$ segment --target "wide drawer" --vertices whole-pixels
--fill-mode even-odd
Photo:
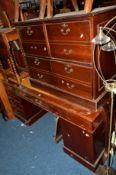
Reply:
[[[67,80],[69,79],[62,78],[58,76],[55,75],[53,78],[52,84],[58,88],[62,91],[64,91],[68,93],[76,96],[80,96],[84,98],[87,98],[92,99],[92,86],[87,85],[82,83],[76,83],[73,81]]]
[[[58,109],[57,107],[56,112],[55,114],[63,119],[76,125],[83,129],[88,131],[92,133],[93,133],[96,128],[100,125],[104,118],[103,114],[102,109],[98,110],[99,111],[94,111],[90,110],[86,111],[82,108],[82,105],[78,110],[77,108],[77,113],[73,114],[75,113],[71,112],[73,113],[69,112],[70,110],[70,106],[68,110],[68,111],[64,111],[60,109]]]
[[[48,52],[47,47],[45,43],[43,43],[37,42],[39,43],[35,42],[34,43],[28,42],[23,42],[22,45],[23,43],[23,48],[26,54],[38,56],[48,56]]]
[[[24,26],[18,27],[19,33],[22,40],[45,40],[45,39],[43,31],[43,26],[41,25],[37,25],[31,26],[32,25],[28,26]]]
[[[31,57],[27,56],[26,59],[28,66],[29,67],[31,67],[44,70],[49,71],[50,71],[51,67],[50,69],[50,61],[42,58],[36,57]]]
[[[51,61],[51,68],[53,73],[64,76],[69,78],[74,79],[79,82],[82,82],[90,84],[88,85],[92,84],[92,68],[85,66],[81,66],[76,64],[72,64],[65,62],[55,61]]]
[[[92,55],[91,45],[83,44],[84,45],[80,44],[70,44],[64,43],[66,44],[59,43],[61,44],[55,43],[50,43],[51,53],[52,57],[64,59],[68,60],[72,60],[81,62],[90,63],[92,62],[92,60],[91,53]]]
[[[57,22],[53,24],[54,23],[46,24],[48,34],[48,38],[51,42],[51,40],[58,41],[76,41],[85,42],[90,41],[90,25],[89,20],[85,20],[87,21],[77,21],[65,22],[61,22],[57,23]]]
[[[29,74],[31,78],[41,81],[47,83],[51,84],[52,82],[52,77],[48,74],[39,70],[31,68],[29,70]]]

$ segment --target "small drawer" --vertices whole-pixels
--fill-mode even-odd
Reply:
[[[86,98],[92,99],[92,86],[91,86],[84,84],[80,83],[76,83],[72,81],[59,77],[54,76],[54,79],[52,84],[58,88],[62,91],[66,91],[64,92],[71,94],[75,96],[80,96]]]
[[[92,68],[87,67],[78,65],[76,64],[72,64],[65,62],[55,61],[51,61],[51,68],[53,73],[63,76],[73,79],[77,80],[76,81],[85,83],[91,85],[92,83]]]
[[[84,21],[83,19],[83,21],[79,21],[63,22],[46,24],[48,35],[49,41],[64,41],[62,42],[67,41],[76,41],[85,42],[90,41],[90,25],[89,20]]]
[[[26,57],[26,62],[27,60],[28,67],[31,67],[44,70],[49,71],[51,70],[50,65],[50,61],[45,59],[43,59],[36,57]]]
[[[23,43],[23,48],[26,54],[28,55],[29,53],[29,55],[44,56],[48,56],[48,52],[47,47],[45,43],[39,43],[41,42],[37,43],[38,42],[33,43],[29,43],[23,42],[22,45]]]
[[[38,25],[30,26],[32,25],[28,26],[22,26],[18,28],[20,36],[22,40],[31,40],[29,39],[34,40],[45,40],[44,33],[43,34],[43,29],[42,25]]]
[[[88,63],[92,63],[92,59],[91,54],[92,54],[91,45],[83,44],[84,45],[80,44],[66,44],[68,43],[64,44],[60,43],[61,44],[55,43],[50,43],[51,51],[52,58],[53,57],[58,58],[66,60],[71,60],[75,61]]]
[[[29,69],[30,74],[29,72],[30,77],[37,80],[42,82],[49,83],[51,84],[52,82],[52,77],[48,74],[44,72],[40,71],[36,69]]]

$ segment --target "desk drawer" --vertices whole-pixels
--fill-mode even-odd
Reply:
[[[52,57],[59,58],[67,60],[72,60],[82,62],[88,63],[92,63],[92,59],[91,54],[92,54],[91,45],[81,44],[66,44],[68,43],[64,44],[60,43],[61,44],[55,43],[50,43],[51,51],[51,53]]]
[[[65,22],[53,23],[55,24],[51,23],[46,25],[48,34],[48,37],[49,41],[64,41],[62,42],[67,41],[76,41],[85,42],[90,41],[90,27],[89,20],[85,20],[87,21],[77,21]]]
[[[64,91],[68,93],[76,96],[80,96],[86,98],[92,99],[92,86],[91,86],[84,84],[80,83],[76,83],[73,81],[71,81],[67,79],[65,79],[55,75],[53,79],[52,84],[58,88],[62,91]]]
[[[31,26],[22,26],[18,28],[20,36],[22,40],[45,40],[45,39],[43,31],[43,26],[41,25],[35,25],[33,26],[29,25]]]
[[[76,64],[71,64],[66,62],[56,61],[51,61],[51,68],[53,73],[63,76],[73,79],[74,79],[79,82],[83,82],[89,84],[89,85],[92,84],[92,68],[86,66],[85,68],[85,66],[81,66]]]
[[[51,70],[50,65],[50,61],[47,60],[42,58],[36,57],[31,57],[27,56],[26,59],[28,66],[29,67],[31,67],[44,70],[49,71]]]
[[[52,77],[48,74],[39,70],[31,68],[30,70],[29,68],[29,72],[31,73],[29,73],[31,78],[44,82],[51,84],[52,82]]]
[[[43,43],[37,42],[39,43],[35,42],[33,43],[29,42],[31,43],[25,42],[21,43],[23,44],[23,48],[26,54],[40,56],[48,56],[48,52],[47,47],[45,43]]]

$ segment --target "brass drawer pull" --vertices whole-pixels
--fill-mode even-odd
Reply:
[[[36,99],[34,100],[36,104],[40,104],[41,106],[42,102],[42,101],[38,99]]]
[[[34,33],[33,29],[32,31],[30,27],[28,27],[26,32],[28,36],[30,36]]]
[[[83,135],[87,136],[85,137],[90,137],[90,135],[86,132],[85,131],[85,130],[82,131]]]
[[[69,65],[65,65],[64,69],[66,73],[70,74],[71,73],[75,70]]]
[[[39,73],[37,75],[39,79],[42,79],[43,77],[43,75]]]
[[[74,84],[66,83],[66,86],[69,88],[67,89],[72,89],[76,86]]]
[[[69,34],[70,32],[70,28],[61,28],[60,33],[61,31],[61,34],[65,36]]]
[[[44,47],[44,51],[47,51],[47,49],[48,48]]]
[[[71,31],[69,27],[68,28],[68,24],[64,23],[60,26],[62,27],[60,31],[62,35],[68,35],[70,32]]]
[[[37,50],[37,46],[30,46],[30,50],[31,49]]]
[[[71,137],[72,136],[68,133],[67,132],[67,137]]]
[[[38,58],[37,57],[34,61],[34,64],[37,66],[41,65],[40,64],[40,62]]]
[[[65,55],[70,55],[72,53],[72,49],[65,49],[63,50]]]
[[[66,81],[62,80],[61,83],[66,85],[68,89],[72,89],[76,86],[73,84],[68,83],[70,82],[64,82]]]

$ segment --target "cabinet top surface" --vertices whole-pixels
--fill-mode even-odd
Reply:
[[[38,23],[47,22],[63,19],[64,19],[64,20],[68,18],[68,19],[77,18],[77,17],[80,18],[87,18],[101,14],[110,12],[111,11],[115,11],[116,13],[116,5],[113,6],[104,7],[100,7],[93,10],[89,13],[85,13],[84,10],[81,10],[77,12],[75,11],[76,12],[71,12],[59,14],[57,14],[54,16],[50,18],[47,18],[47,17],[43,19],[35,18],[23,21],[22,21],[15,23],[16,26],[26,24],[32,23],[35,22],[33,23],[40,22]]]

